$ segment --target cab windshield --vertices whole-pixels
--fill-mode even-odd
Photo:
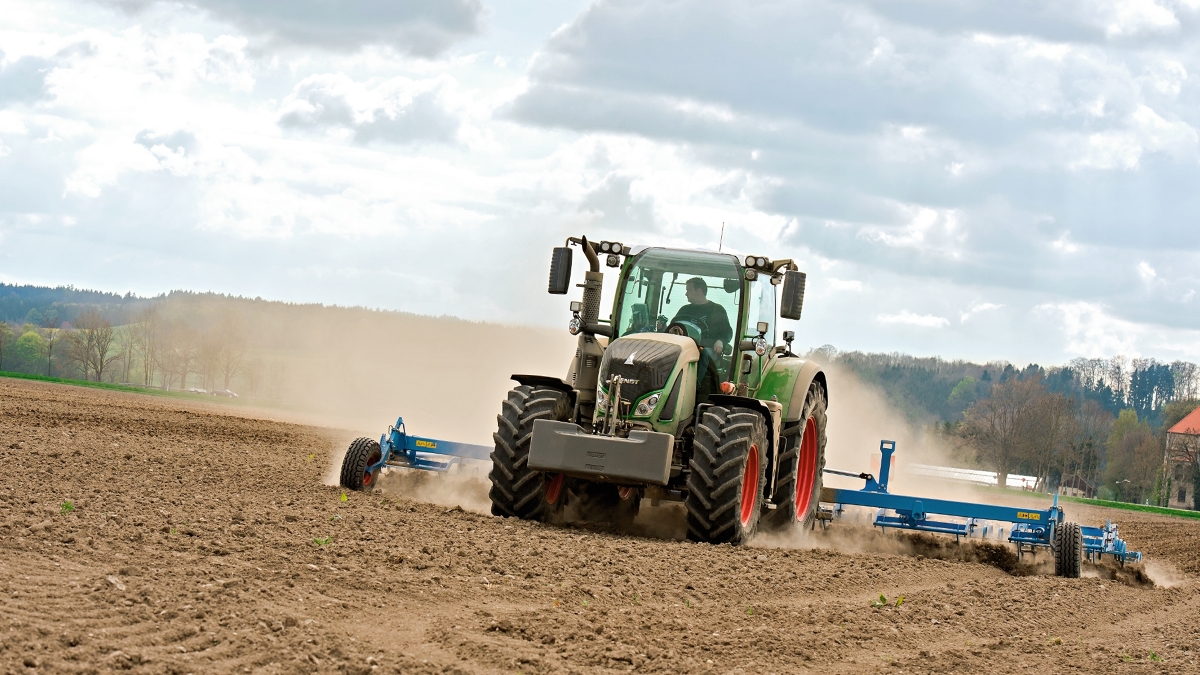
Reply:
[[[661,249],[647,249],[635,259],[621,291],[616,335],[620,337],[647,332],[671,332],[694,337],[701,348],[711,350],[720,371],[727,372],[732,350],[730,344],[738,318],[742,289],[741,274],[735,258],[729,255]]]

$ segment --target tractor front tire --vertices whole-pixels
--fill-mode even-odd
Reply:
[[[1055,564],[1055,575],[1066,578],[1080,578],[1081,574],[1083,548],[1081,525],[1071,522],[1064,522],[1055,531],[1055,545],[1053,549]]]
[[[360,437],[352,442],[344,457],[341,469],[340,478],[340,485],[347,489],[359,491],[369,491],[373,489],[378,480],[380,469],[370,472],[366,470],[381,459],[381,449],[378,441],[370,438]]]
[[[825,466],[827,403],[824,390],[818,382],[810,384],[798,426],[784,429],[783,448],[778,460],[779,464],[774,492],[776,508],[765,516],[772,527],[784,530],[792,528],[803,530],[812,529],[817,516],[823,483],[823,471]]]
[[[546,475],[528,468],[528,458],[534,422],[539,419],[562,421],[569,419],[570,411],[569,399],[563,392],[550,388],[521,385],[510,391],[497,418],[497,432],[493,435],[495,447],[491,455],[493,466],[489,476],[492,485],[489,494],[493,515],[539,521],[549,514],[556,505],[548,505],[546,490],[549,481]],[[566,495],[559,496],[559,503]]]
[[[753,535],[759,522],[765,478],[767,441],[765,419],[757,412],[746,408],[714,406],[707,409],[696,429],[687,487],[688,495],[685,501],[687,533],[689,540],[711,543],[743,544]]]

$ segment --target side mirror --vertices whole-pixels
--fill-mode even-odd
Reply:
[[[549,276],[548,293],[562,295],[567,293],[569,289],[572,263],[572,249],[565,247],[555,247],[553,250]]]
[[[784,273],[783,287],[780,310],[781,317],[786,319],[797,320],[801,318],[806,281],[806,274],[802,272],[789,270]]]

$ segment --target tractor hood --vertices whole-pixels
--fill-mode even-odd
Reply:
[[[646,395],[665,389],[671,381],[672,374],[687,364],[698,361],[699,350],[694,340],[688,337],[656,333],[640,333],[613,340],[606,349],[600,366],[599,387],[608,390],[607,382],[613,374],[635,381],[621,385],[621,400],[633,404]]]

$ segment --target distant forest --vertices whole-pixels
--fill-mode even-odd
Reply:
[[[295,304],[181,291],[150,298],[63,287],[51,288],[0,284],[0,370],[177,389],[233,391],[265,403],[377,419],[396,415],[396,406],[453,430],[486,438],[493,401],[502,398],[511,372],[557,372],[569,359],[574,344],[549,331],[366,309]],[[1039,489],[1068,489],[1075,494],[1181,507],[1180,484],[1192,484],[1190,509],[1200,493],[1200,448],[1166,457],[1166,429],[1200,405],[1200,368],[1192,362],[1123,357],[1076,359],[1058,367],[1032,364],[1019,369],[1002,360],[983,364],[931,357],[839,351],[827,344],[808,355],[820,363],[847,371],[880,390],[914,425],[932,429],[984,469],[1038,477]],[[477,408],[470,420],[446,418],[435,400],[459,396],[454,381],[482,378],[487,384],[469,404]],[[504,362],[460,358],[484,345],[513,357]]]
[[[1195,442],[1173,444],[1169,454],[1166,430],[1200,405],[1200,367],[1188,361],[1162,362],[1152,358],[1076,358],[1065,365],[1044,367],[1034,363],[1020,369],[1006,362],[975,363],[895,354],[840,352],[828,344],[809,354],[817,361],[849,370],[865,382],[876,386],[915,424],[930,426],[948,442],[968,446],[980,465],[1000,473],[1000,485],[1008,473],[1036,476],[1041,489],[1067,488],[1071,494],[1200,509],[1200,449]]]

